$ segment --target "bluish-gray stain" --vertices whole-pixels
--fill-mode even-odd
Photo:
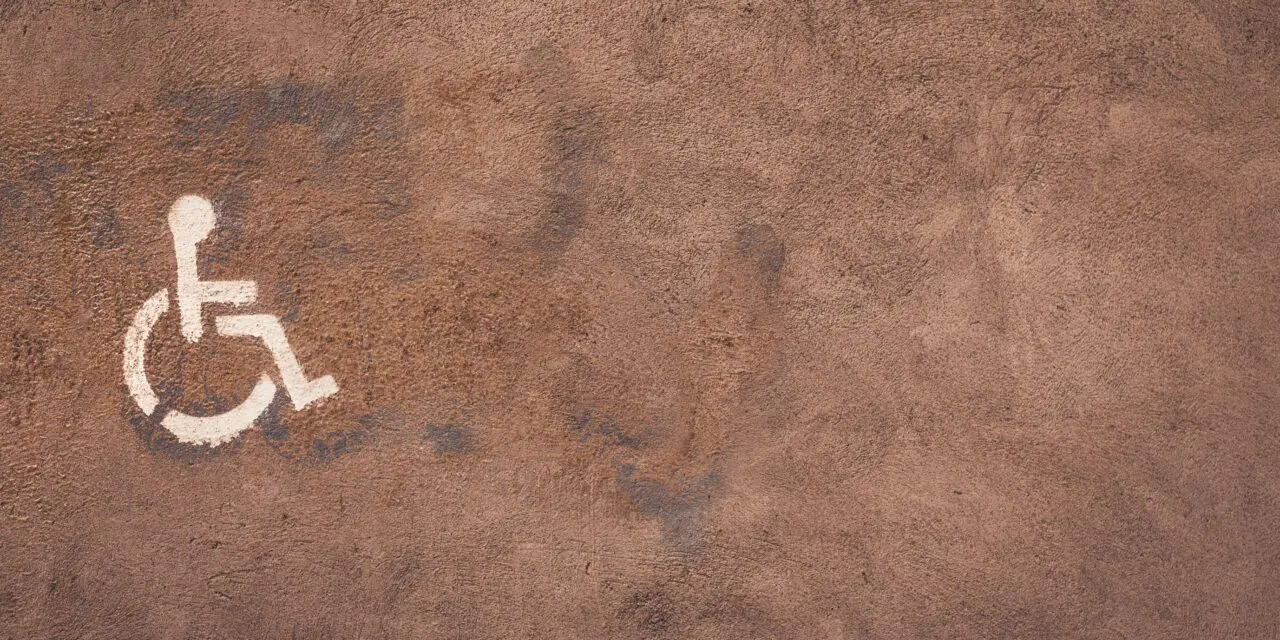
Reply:
[[[578,437],[579,442],[584,443],[595,441],[608,445],[633,449],[641,447],[644,443],[643,438],[629,433],[611,417],[606,415],[598,416],[589,410],[570,417],[569,429]]]
[[[288,458],[293,457],[284,451],[283,446],[289,439],[290,431],[282,416],[282,411],[285,407],[278,396],[276,401],[271,404],[265,412],[257,419],[256,423],[261,430],[264,438],[269,445],[284,457]]]
[[[684,550],[694,550],[700,545],[705,511],[711,500],[713,492],[721,486],[719,476],[710,472],[693,485],[674,491],[662,483],[638,477],[635,466],[631,464],[617,465],[615,481],[642,515],[659,519],[664,540],[674,547]]]
[[[70,171],[70,166],[59,160],[52,152],[41,152],[37,156],[29,171],[30,180],[43,192],[45,202],[52,202],[56,189],[55,181],[60,176]]]
[[[374,434],[365,425],[333,431],[312,437],[309,442],[295,434],[288,424],[286,416],[291,417],[299,414],[291,409],[285,394],[279,393],[273,403],[256,422],[262,432],[265,442],[283,458],[302,464],[329,463],[356,452],[371,441]]]
[[[549,208],[540,224],[533,241],[534,248],[544,254],[555,256],[563,253],[584,224],[588,197],[584,184],[586,172],[601,161],[599,126],[597,117],[591,109],[576,105],[557,104],[552,120],[550,142],[551,162],[544,170],[544,178],[549,198]]]
[[[786,249],[783,242],[772,227],[766,224],[751,224],[739,229],[737,236],[737,248],[739,253],[753,264],[760,275],[770,282],[775,281],[781,273],[786,261]]]
[[[190,394],[203,396],[198,400],[178,401],[182,394],[178,386],[169,381],[158,381],[153,384],[160,402],[151,416],[143,414],[131,398],[125,398],[123,413],[133,429],[148,450],[172,458],[190,463],[225,455],[240,450],[249,432],[215,447],[181,443],[160,423],[171,408],[195,416],[215,415],[233,409],[243,399],[233,399],[209,393],[207,388]],[[366,429],[358,428],[337,430],[314,437],[308,442],[291,442],[292,433],[287,424],[285,414],[294,414],[284,393],[279,391],[270,406],[255,422],[267,444],[282,458],[304,464],[332,462],[358,450],[370,440],[371,435]]]
[[[167,96],[166,102],[169,107],[180,112],[181,116],[177,124],[177,132],[180,138],[198,138],[205,134],[217,134],[226,132],[236,122],[245,122],[247,113],[251,108],[250,91],[242,89],[218,90],[207,87],[198,87],[193,89]]]
[[[679,610],[677,604],[661,585],[633,593],[620,607],[622,617],[636,620],[640,627],[652,634],[661,635],[668,631],[675,621]]]
[[[368,432],[362,430],[350,429],[331,433],[313,440],[311,448],[312,455],[317,461],[326,462],[335,460],[355,451],[368,438]]]
[[[414,263],[397,267],[389,272],[388,277],[391,281],[400,284],[407,284],[419,281],[426,276],[426,270],[423,265]]]
[[[318,231],[308,239],[308,248],[317,255],[328,262],[336,264],[349,264],[355,258],[356,250],[354,245],[333,233],[326,231]]]
[[[375,202],[379,208],[379,216],[386,220],[398,217],[409,211],[412,203],[408,189],[404,184],[395,182],[384,182],[379,184],[376,191]]]
[[[53,208],[49,206],[58,190],[58,179],[71,170],[71,166],[63,162],[52,152],[43,151],[31,156],[25,154],[0,163],[0,224],[4,224],[6,235],[17,231],[11,226],[16,222],[28,224],[47,225],[53,220]],[[0,148],[0,153],[16,151],[11,148],[7,149]]]
[[[372,430],[380,429],[401,430],[410,428],[419,429],[421,442],[431,445],[434,454],[442,456],[446,455],[471,452],[476,448],[476,435],[474,429],[462,423],[442,423],[420,422],[402,411],[385,408],[358,417],[358,422],[367,429]]]
[[[283,125],[303,125],[312,127],[320,141],[330,150],[340,150],[359,134],[364,123],[361,118],[357,92],[351,85],[326,86],[284,77],[262,86],[235,87],[220,89],[201,87],[170,94],[165,103],[180,114],[177,124],[178,144],[185,146],[210,138],[219,138],[232,133],[238,129],[250,134]],[[377,130],[383,137],[389,132],[398,134],[403,113],[403,101],[396,99],[372,105],[370,125],[383,125]]]
[[[24,195],[16,183],[10,180],[0,178],[0,222],[6,222],[13,219],[17,214],[25,212],[27,203]],[[0,176],[9,173],[4,165],[0,163]]]
[[[6,180],[0,179],[0,245],[11,251],[17,251],[20,245],[16,243],[14,237],[15,229],[13,228],[15,220],[19,214],[23,212],[23,201],[21,193],[13,182]],[[4,174],[4,167],[0,164],[0,175]]]
[[[48,364],[47,355],[49,343],[47,337],[39,333],[35,333],[25,330],[19,330],[13,334],[11,346],[11,361],[16,369],[15,373],[35,378],[36,373]]]
[[[246,226],[246,210],[248,206],[248,192],[242,185],[233,184],[217,189],[210,194],[210,198],[217,211],[218,222],[208,240],[202,242],[200,250],[196,256],[203,276],[214,280],[218,274],[217,269],[228,264],[231,255],[243,249]]]
[[[107,204],[92,207],[87,213],[84,228],[93,247],[99,250],[116,250],[124,245],[125,239],[114,205]]]
[[[459,424],[429,424],[423,428],[423,441],[431,443],[435,455],[444,455],[471,452],[475,446],[475,435],[472,428]]]
[[[300,84],[295,81],[285,81],[268,90],[269,100],[273,99],[265,113],[285,118],[289,122],[314,125],[323,143],[330,148],[342,147],[357,134],[360,126],[354,94],[340,95],[326,87]]]
[[[298,288],[295,284],[284,282],[274,284],[273,289],[276,295],[277,302],[283,302],[281,316],[281,321],[285,323],[292,323],[300,320],[300,298]]]
[[[373,104],[369,106],[366,121],[374,136],[378,139],[386,141],[403,139],[407,134],[403,98],[397,97],[391,97]]]
[[[386,408],[380,408],[373,412],[364,414],[357,418],[357,422],[367,429],[390,429],[394,430],[401,429],[407,419],[406,415],[399,411]]]

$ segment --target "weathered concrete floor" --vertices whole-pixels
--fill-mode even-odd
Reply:
[[[1280,638],[1280,360],[1280,12],[1269,0],[1090,2],[265,3],[0,3],[0,339],[10,346],[0,371],[0,638],[192,638]],[[300,413],[283,400],[240,439],[213,450],[179,444],[129,399],[120,372],[124,332],[143,300],[175,281],[166,209],[186,192],[211,197],[223,218],[201,253],[202,278],[257,280],[257,312],[278,314],[307,373],[333,373],[340,393]],[[146,357],[164,406],[215,413],[242,399],[272,360],[251,342],[215,336],[186,345],[172,312],[162,317]]]

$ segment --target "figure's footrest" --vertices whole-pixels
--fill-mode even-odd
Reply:
[[[290,346],[278,318],[270,314],[219,316],[214,323],[219,333],[228,336],[245,336],[258,338],[270,351],[280,373],[281,379],[295,409],[301,410],[312,402],[336,393],[339,388],[331,375],[308,381]]]
[[[304,390],[290,392],[291,401],[296,409],[300,410],[313,402],[335,394],[338,390],[338,386],[332,375],[326,375],[320,378],[307,382]]]

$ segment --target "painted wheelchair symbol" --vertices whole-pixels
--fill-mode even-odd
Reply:
[[[182,334],[191,344],[199,341],[203,334],[202,309],[205,304],[247,305],[256,300],[257,289],[255,281],[200,281],[197,270],[197,244],[207,238],[217,223],[213,205],[202,196],[188,195],[178,199],[168,212],[168,222],[173,237],[177,266],[176,296]],[[222,336],[244,336],[257,338],[270,351],[279,373],[279,377],[295,409],[300,410],[339,391],[332,375],[308,380],[289,345],[280,321],[275,315],[221,315],[215,318],[215,330]],[[253,424],[271,404],[278,390],[271,377],[264,372],[245,400],[231,410],[213,416],[192,416],[171,408],[160,423],[182,442],[215,446],[230,440]],[[168,289],[161,289],[144,302],[125,335],[123,357],[125,382],[134,401],[148,417],[156,410],[159,400],[147,378],[145,366],[146,348],[153,328],[170,306]]]

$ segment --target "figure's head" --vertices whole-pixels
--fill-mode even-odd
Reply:
[[[172,206],[168,215],[169,226],[176,241],[180,240],[195,243],[199,242],[206,238],[216,225],[216,217],[212,204],[206,198],[196,195],[186,195],[179,198]]]

